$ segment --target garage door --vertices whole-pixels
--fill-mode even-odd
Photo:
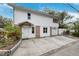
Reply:
[[[22,30],[22,38],[29,38],[29,29],[31,28],[27,27],[23,27]]]

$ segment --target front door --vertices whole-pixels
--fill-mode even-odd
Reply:
[[[40,26],[36,26],[36,37],[40,37]]]
[[[29,38],[29,36],[30,30],[29,32],[30,28],[27,26],[26,26],[22,28],[22,38]]]

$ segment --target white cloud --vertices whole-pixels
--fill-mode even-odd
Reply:
[[[77,20],[78,17],[79,19],[79,13],[72,12],[68,12],[69,16],[70,15],[74,17],[72,19],[68,19],[66,22],[66,23],[71,22],[73,22]]]
[[[2,4],[5,6],[11,9],[12,9],[12,7],[6,4]]]
[[[4,3],[2,3],[1,2],[0,7],[7,7],[11,9],[14,9],[12,7]]]
[[[73,3],[74,5],[78,5],[79,7],[79,3]]]

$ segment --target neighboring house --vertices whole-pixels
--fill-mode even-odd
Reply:
[[[54,23],[53,18],[54,17],[47,14],[37,11],[34,11],[30,9],[25,8],[18,6],[12,5],[14,4],[8,4],[14,8],[13,10],[14,12],[14,24],[19,25],[21,27],[22,33],[22,38],[27,38],[40,37],[44,37],[48,36],[57,35],[58,33],[58,25],[59,27],[58,23]]]

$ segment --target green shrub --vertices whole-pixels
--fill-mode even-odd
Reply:
[[[66,35],[69,34],[71,33],[69,32],[71,31],[67,30],[62,33]]]
[[[6,39],[4,37],[4,39],[0,41],[0,48],[2,48],[10,45],[15,43],[15,41],[10,38]]]
[[[4,26],[4,29],[8,32],[4,33],[6,34],[8,38],[12,38],[12,39],[16,40],[21,38],[21,31],[19,26],[14,26],[10,23],[12,22],[6,22]]]
[[[73,32],[72,35],[78,37],[79,37],[79,32]]]
[[[21,31],[19,26],[12,25],[12,22],[10,21],[6,21],[4,24],[3,29],[5,29],[5,31],[4,35],[2,34],[0,34],[4,36],[3,38],[1,35],[0,42],[0,48],[6,47],[7,46],[12,45],[18,41],[21,37]]]

